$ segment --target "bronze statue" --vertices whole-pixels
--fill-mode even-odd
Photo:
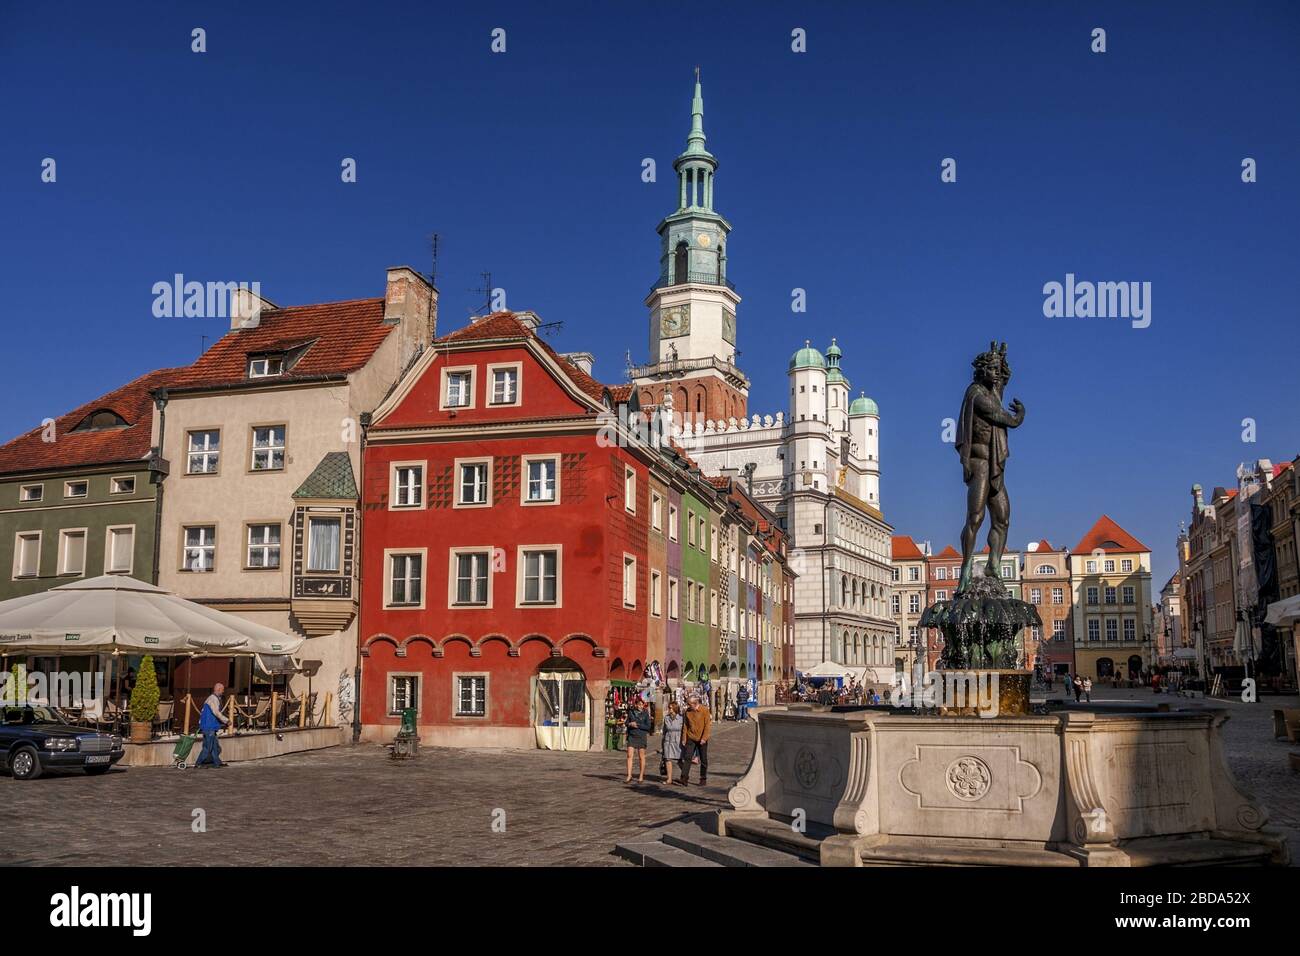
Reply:
[[[1004,482],[1005,463],[1009,455],[1007,429],[1018,427],[1024,419],[1024,407],[1018,399],[1012,400],[1010,411],[1002,407],[1003,390],[1011,374],[1006,357],[1006,343],[990,342],[990,349],[973,360],[974,380],[965,393],[958,423],[956,446],[963,469],[963,479],[967,486],[967,520],[961,535],[963,560],[956,595],[962,595],[970,586],[977,536],[987,510],[990,520],[987,538],[990,555],[984,569],[984,576],[1000,579],[999,570],[1009,528],[1010,506]]]

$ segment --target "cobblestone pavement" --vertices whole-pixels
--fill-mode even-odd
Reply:
[[[623,754],[426,749],[418,760],[394,764],[379,746],[361,745],[233,765],[223,771],[140,768],[114,771],[100,778],[58,774],[25,784],[0,776],[0,865],[351,865],[621,865],[610,852],[615,843],[698,812],[724,806],[726,791],[748,764],[755,736],[752,724],[715,724],[709,787],[667,788],[657,783],[657,757],[650,751],[646,785],[623,785]],[[1271,714],[1275,706],[1300,706],[1299,699],[1266,697],[1258,704],[1212,701],[1232,713],[1224,729],[1232,769],[1270,810],[1270,825],[1288,832],[1294,861],[1300,862],[1300,775],[1288,769],[1285,754],[1298,748],[1272,737]],[[1096,699],[1153,700],[1149,691],[1097,690]],[[205,812],[207,833],[192,832],[195,809]],[[505,832],[493,831],[494,811],[504,811]],[[1178,701],[1179,705],[1204,706],[1200,701]]]
[[[710,786],[666,787],[657,782],[658,755],[647,751],[647,783],[624,785],[625,756],[620,753],[424,749],[415,761],[393,762],[379,745],[351,746],[231,765],[225,770],[152,768],[116,770],[97,778],[76,774],[46,776],[27,783],[0,776],[0,865],[339,865],[625,865],[611,853],[615,843],[698,812],[726,806],[726,792],[748,765],[754,739],[753,724],[717,724],[710,745]],[[207,833],[197,834],[190,829],[195,808],[205,810]],[[495,810],[504,810],[505,833],[492,831]]]

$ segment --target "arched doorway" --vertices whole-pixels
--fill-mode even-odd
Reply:
[[[1114,673],[1114,665],[1113,660],[1107,657],[1103,657],[1096,660],[1096,670],[1098,678],[1110,678]]]
[[[676,245],[674,256],[674,284],[685,284],[688,280],[688,272],[687,268],[688,260],[688,245],[686,241],[681,241]]]
[[[1128,668],[1129,679],[1132,680],[1138,679],[1143,669],[1143,662],[1140,655],[1131,655],[1127,662]]]
[[[541,663],[534,678],[534,721],[539,749],[574,751],[587,751],[591,742],[590,718],[592,711],[583,670],[574,661],[563,657],[551,657]]]

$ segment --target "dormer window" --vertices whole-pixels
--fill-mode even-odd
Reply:
[[[248,378],[272,377],[283,374],[285,361],[283,354],[270,354],[250,357],[248,368]]]
[[[117,413],[109,409],[100,409],[90,414],[74,427],[72,431],[87,431],[127,427],[129,423]]]

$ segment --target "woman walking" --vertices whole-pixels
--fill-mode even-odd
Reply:
[[[674,765],[680,761],[682,756],[682,739],[684,723],[680,708],[676,701],[672,701],[669,705],[663,721],[661,750],[666,775],[665,782],[671,786],[673,782],[672,770]]]
[[[634,751],[639,755],[639,774],[638,783],[644,783],[648,736],[652,729],[651,718],[645,707],[645,702],[638,696],[633,698],[626,721],[627,735],[627,758],[625,784],[631,783],[632,775]]]

